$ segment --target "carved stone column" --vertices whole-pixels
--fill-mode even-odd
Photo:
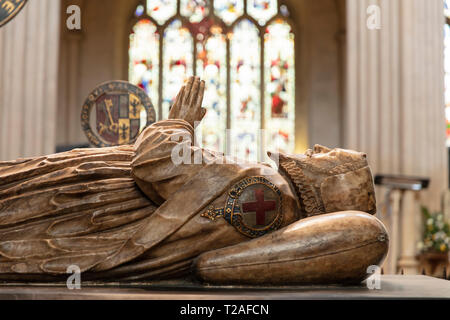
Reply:
[[[52,0],[30,0],[19,14],[5,26],[0,29],[0,160],[6,160],[55,152],[55,133],[58,73],[59,32],[60,2]]]
[[[392,273],[402,269],[407,273],[415,273],[417,263],[414,258],[416,244],[420,237],[420,204],[426,205],[432,210],[439,210],[442,195],[447,186],[447,159],[445,143],[445,122],[443,94],[444,90],[443,59],[443,1],[437,0],[347,0],[347,79],[344,127],[345,143],[347,147],[367,152],[374,173],[416,175],[432,178],[429,189],[421,193],[421,200],[417,195],[407,192],[400,208],[402,234],[397,237],[401,243],[392,244],[400,247],[399,260],[396,269],[390,268],[387,272]],[[376,5],[380,7],[381,28],[372,30],[367,27],[368,5]],[[378,189],[378,203],[383,201],[384,190]]]

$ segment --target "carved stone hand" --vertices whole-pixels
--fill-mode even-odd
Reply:
[[[195,122],[202,120],[206,113],[206,109],[201,107],[202,105],[205,87],[205,82],[198,77],[190,77],[186,85],[182,87],[176,98],[175,102],[170,110],[168,118],[171,119],[181,119],[186,121],[193,126]]]

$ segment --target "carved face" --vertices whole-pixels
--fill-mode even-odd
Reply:
[[[303,155],[295,155],[279,154],[280,169],[291,181],[295,186],[302,208],[307,216],[338,211],[353,210],[363,211],[372,214],[376,213],[376,205],[374,187],[371,171],[368,166],[366,154],[350,150],[340,149],[330,149],[322,146],[316,145],[313,150],[309,150]]]

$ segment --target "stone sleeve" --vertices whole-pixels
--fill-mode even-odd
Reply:
[[[194,145],[194,131],[191,125],[187,122],[183,120],[176,120],[172,119],[157,122],[146,129],[140,136],[135,144],[135,155],[132,162],[132,174],[140,189],[151,199],[155,202],[161,204],[172,194],[184,184],[203,167],[205,163],[217,157],[210,152]]]

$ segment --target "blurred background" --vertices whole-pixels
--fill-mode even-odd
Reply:
[[[80,124],[81,107],[92,89],[106,80],[127,80],[145,89],[151,99],[159,119],[164,119],[177,92],[187,76],[198,75],[206,81],[207,89],[204,102],[209,111],[201,128],[201,143],[208,148],[235,153],[249,159],[264,160],[264,150],[277,149],[292,153],[302,153],[316,143],[332,147],[343,147],[366,152],[374,175],[394,175],[390,181],[381,179],[377,189],[378,215],[391,231],[390,253],[383,267],[383,273],[422,273],[445,277],[449,266],[449,238],[450,198],[448,194],[450,94],[450,12],[444,0],[88,0],[29,0],[21,13],[0,30],[0,161],[40,155],[89,146]],[[422,178],[420,186],[404,176]],[[72,29],[75,19],[80,20],[80,28]],[[259,129],[265,129],[264,138],[259,133]]]

